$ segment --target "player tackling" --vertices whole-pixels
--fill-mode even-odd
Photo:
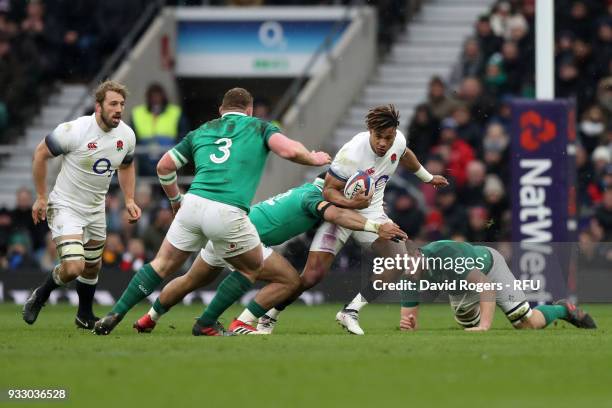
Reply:
[[[135,135],[132,129],[121,120],[127,93],[125,86],[113,81],[106,81],[99,85],[95,93],[95,113],[90,116],[84,116],[70,122],[62,123],[37,146],[33,160],[33,175],[37,197],[32,209],[34,224],[47,219],[61,264],[55,267],[41,286],[35,289],[24,305],[23,318],[26,323],[33,324],[52,291],[76,279],[76,289],[80,299],[75,323],[79,328],[92,329],[97,319],[94,315],[92,305],[101,266],[101,259],[106,237],[105,199],[113,174],[117,173],[120,187],[123,193],[130,223],[140,219],[141,211],[134,201],[135,179],[134,155],[135,147]],[[61,168],[53,189],[47,199],[46,180],[48,159],[62,155]]]
[[[307,183],[263,201],[251,207],[249,218],[254,225],[263,243],[268,246],[278,245],[317,226],[324,220],[353,230],[374,232],[383,239],[407,239],[406,234],[395,224],[391,222],[380,224],[369,220],[353,210],[338,208],[324,199],[322,194],[325,172],[311,183]],[[271,307],[290,296],[299,286],[300,281],[298,273],[285,258],[268,247],[264,247],[264,269],[259,279],[271,282],[258,293],[245,309],[229,326],[229,331],[238,334],[261,334],[252,326]],[[210,241],[186,274],[175,279],[165,286],[160,295],[149,312],[140,318],[134,325],[138,332],[151,332],[159,318],[189,293],[209,283],[216,278],[226,265],[224,261],[215,255],[213,245]],[[219,287],[226,286],[224,280]],[[200,319],[205,319],[207,311]],[[196,331],[195,335],[201,334]]]

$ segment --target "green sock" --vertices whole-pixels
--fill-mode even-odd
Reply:
[[[568,312],[566,307],[562,305],[540,305],[535,308],[535,310],[539,310],[545,317],[546,325],[548,325],[557,319],[563,319],[568,316]]]
[[[161,303],[159,299],[160,298],[157,298],[152,306],[156,313],[157,313],[160,315],[162,315],[166,313],[171,308],[167,307],[164,307]]]
[[[234,271],[225,278],[221,283],[218,288],[215,296],[202,315],[198,320],[199,323],[204,326],[208,326],[213,324],[217,321],[221,314],[241,297],[245,293],[254,285],[244,276],[239,271]]]
[[[123,316],[138,303],[152,293],[164,279],[158,275],[150,264],[145,264],[134,276],[126,289],[111,311],[113,313],[117,313]]]
[[[266,314],[267,310],[268,309],[265,309],[254,300],[251,300],[247,306],[247,309],[257,318],[259,318]]]

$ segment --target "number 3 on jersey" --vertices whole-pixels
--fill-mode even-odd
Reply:
[[[215,164],[220,164],[228,160],[231,154],[229,149],[232,145],[232,140],[228,138],[221,138],[214,142],[218,145],[224,142],[224,145],[217,148],[224,154],[220,157],[218,157],[214,154],[210,154],[209,156],[212,162],[217,163]]]

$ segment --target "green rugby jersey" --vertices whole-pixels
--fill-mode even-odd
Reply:
[[[209,121],[190,133],[177,145],[171,151],[172,156],[181,163],[193,162],[195,166],[195,176],[189,189],[190,193],[212,200],[235,206],[247,211],[257,189],[269,151],[268,142],[270,135],[281,132],[276,126],[257,118],[237,113],[226,113],[221,118]]]
[[[465,279],[470,271],[474,269],[479,269],[482,273],[487,274],[491,269],[493,263],[491,253],[486,247],[482,246],[473,245],[466,242],[460,242],[449,240],[433,241],[420,249],[425,257],[429,259],[428,263],[429,269],[424,273],[424,278],[433,280],[456,279]]]
[[[252,206],[249,218],[254,225],[263,243],[268,246],[278,245],[316,226],[322,219],[316,207],[324,200],[322,193],[322,180],[316,180],[315,183],[307,183]]]
[[[487,247],[474,245],[464,242],[460,242],[449,240],[442,240],[429,243],[421,248],[424,257],[420,262],[427,262],[427,264],[422,263],[421,265],[426,265],[430,268],[424,268],[421,279],[433,282],[439,282],[457,280],[465,280],[468,274],[474,269],[478,269],[485,275],[489,273],[493,265],[492,255]],[[412,307],[418,305],[419,297],[418,291],[404,290],[402,292],[401,307]],[[465,262],[469,259],[473,260],[470,265]]]

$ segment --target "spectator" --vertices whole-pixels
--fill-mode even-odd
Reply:
[[[25,270],[32,270],[37,266],[35,261],[32,256],[32,249],[30,239],[26,232],[16,232],[11,235],[8,242],[7,255],[7,266],[10,271]]]
[[[507,41],[503,44],[501,53],[503,68],[503,70],[507,78],[503,94],[507,92],[513,95],[520,95],[525,75],[524,69],[529,68],[528,66],[525,66],[525,61],[521,56],[516,42],[511,41]]]
[[[56,35],[60,46],[60,60],[64,69],[58,70],[60,75],[63,75],[64,79],[73,81],[78,80],[82,81],[93,76],[100,67],[100,58],[98,48],[98,35],[97,28],[93,21],[92,13],[96,13],[95,4],[88,0],[55,0],[56,4],[50,11],[54,13],[53,17],[58,23],[58,31]]]
[[[391,213],[391,217],[410,238],[413,239],[419,235],[425,220],[425,214],[418,206],[414,198],[408,194],[404,194],[397,196],[393,203],[393,207]]]
[[[439,134],[439,124],[426,104],[419,104],[416,108],[407,132],[409,146],[416,156],[422,159],[427,157],[431,149],[431,147],[437,143]]]
[[[103,265],[111,267],[116,267],[119,265],[122,255],[125,251],[125,247],[123,243],[119,234],[114,232],[107,233],[105,248],[102,256],[103,260]]]
[[[592,164],[589,160],[589,154],[583,145],[578,145],[576,149],[577,190],[577,198],[579,206],[579,215],[584,216],[587,211],[592,207],[593,203],[600,201],[601,197],[598,187],[594,179],[594,169]]]
[[[465,105],[462,104],[457,106],[453,112],[452,117],[458,125],[456,131],[459,138],[467,142],[475,149],[479,148],[482,142],[481,130],[477,123],[472,120],[470,109]]]
[[[484,206],[480,206],[468,208],[468,228],[465,237],[468,242],[481,243],[489,242],[493,241],[489,230],[490,222],[488,211]]]
[[[32,212],[33,199],[31,191],[28,188],[22,187],[17,190],[16,197],[16,207],[11,214],[12,222],[14,231],[23,231],[28,234],[29,240],[32,244],[34,251],[44,247],[45,244],[44,239],[46,233],[48,229],[45,222],[35,225],[32,219],[31,211]]]
[[[433,174],[438,174],[448,176],[447,171],[447,164],[442,156],[442,155],[433,152],[428,157],[427,155],[427,160],[424,166]],[[436,202],[436,197],[438,190],[432,186],[428,183],[418,183],[419,186],[424,198],[426,208],[431,208],[435,206]]]
[[[603,79],[598,83],[597,90],[597,101],[599,105],[603,110],[605,114],[606,118],[606,128],[612,128],[612,76]]]
[[[188,124],[180,106],[169,102],[165,89],[159,83],[153,83],[148,88],[146,94],[146,103],[135,107],[132,112],[131,120],[138,142],[148,155],[140,155],[138,159],[139,173],[146,176],[155,176],[157,163],[161,157],[168,149],[176,144],[188,132]]]
[[[458,189],[463,186],[467,178],[466,173],[467,164],[475,158],[474,151],[471,146],[464,141],[458,138],[456,130],[458,125],[455,120],[450,117],[442,121],[441,129],[440,144],[434,148],[434,152],[439,153],[446,161],[448,170],[454,179]]]
[[[144,236],[144,245],[149,251],[153,251],[148,254],[148,258],[152,258],[160,247],[171,224],[173,218],[172,211],[167,201],[161,201],[160,206],[155,213],[155,221],[147,227]]]
[[[442,238],[447,239],[457,235],[466,236],[468,226],[467,222],[468,218],[465,208],[458,203],[455,188],[451,185],[439,191],[437,198],[437,207],[441,212],[443,220],[443,224],[440,229],[441,229]]]
[[[504,94],[508,91],[507,83],[509,82],[504,68],[502,56],[498,53],[494,53],[488,61],[486,66],[484,82],[487,93],[495,97],[498,97]]]
[[[45,5],[40,1],[33,0],[29,2],[26,8],[26,16],[21,22],[21,34],[22,48],[24,49],[25,57],[29,61],[35,65],[37,80],[47,80],[59,74],[57,70],[57,48],[53,36],[58,30],[55,22],[46,17]]]
[[[509,183],[510,177],[509,166],[507,165],[508,159],[508,153],[509,138],[505,132],[503,126],[497,123],[492,123],[487,128],[484,140],[483,141],[483,155],[484,162],[487,167],[487,174],[496,174],[502,181],[505,184]]]
[[[507,238],[509,234],[509,228],[505,220],[510,217],[509,206],[505,191],[504,186],[501,180],[498,176],[492,174],[486,176],[483,191],[486,208],[488,209],[490,218],[489,227],[492,240],[499,240]]]
[[[154,204],[153,199],[152,188],[150,184],[146,184],[142,183],[136,188],[135,199],[136,204],[141,208],[141,216],[139,221],[137,224],[138,236],[145,236],[145,230],[153,221],[154,213],[153,213],[155,202]]]
[[[16,122],[22,119],[22,114],[19,108],[27,103],[24,97],[26,87],[26,79],[23,73],[22,65],[19,60],[16,52],[11,45],[10,39],[6,33],[0,33],[0,104],[4,105],[7,110],[9,122]]]
[[[459,83],[461,79],[467,76],[481,76],[482,74],[484,62],[479,43],[477,39],[471,37],[466,40],[463,47],[463,51],[459,63],[455,69],[452,82],[454,84]]]
[[[468,163],[466,171],[467,177],[465,185],[459,190],[460,202],[463,205],[467,207],[482,205],[484,200],[483,192],[486,174],[486,168],[483,162],[478,160],[474,160]]]
[[[128,251],[123,254],[121,262],[119,268],[124,272],[137,272],[144,264],[146,260],[144,243],[141,239],[133,238],[128,241]]]
[[[579,38],[587,42],[590,42],[592,38],[593,30],[592,24],[590,20],[589,11],[586,5],[583,1],[574,1],[571,6],[570,16],[568,25],[574,34]]]
[[[446,86],[441,78],[437,76],[435,76],[430,79],[429,86],[427,106],[437,120],[440,120],[450,115],[456,104],[447,94],[446,90]]]
[[[458,95],[459,100],[468,105],[470,109],[473,118],[482,126],[492,117],[496,110],[496,102],[483,92],[481,81],[475,77],[467,77],[462,81]]]
[[[598,146],[593,152],[591,156],[593,162],[595,177],[599,178],[603,175],[604,171],[608,165],[612,162],[612,154],[608,146]]]
[[[593,105],[583,113],[581,122],[579,124],[579,135],[582,146],[586,149],[587,154],[591,154],[593,151],[599,144],[603,137],[606,125],[603,111],[598,105]]]
[[[603,241],[610,242],[612,241],[612,186],[606,186],[603,195],[603,199],[601,204],[596,210],[594,218],[598,225],[602,228],[603,232]]]
[[[503,39],[494,33],[491,27],[489,16],[481,16],[476,23],[476,37],[479,44],[479,47],[482,53],[483,60],[487,60],[496,52],[498,52],[501,47]]]

